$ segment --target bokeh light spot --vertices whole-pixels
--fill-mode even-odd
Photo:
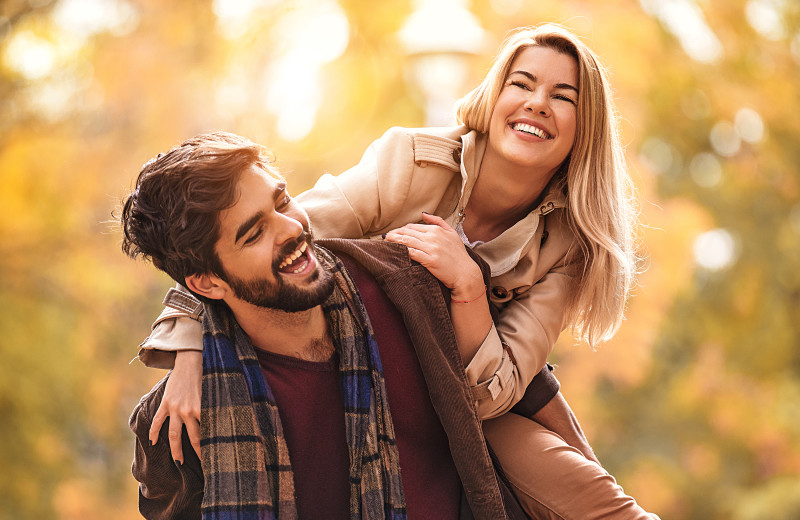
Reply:
[[[713,271],[718,271],[727,268],[732,265],[736,258],[736,244],[732,235],[724,229],[718,228],[701,234],[696,238],[693,244],[693,250],[695,261],[702,268]]]
[[[690,174],[692,178],[700,187],[711,188],[718,185],[722,178],[722,167],[715,155],[706,152],[698,154],[691,160],[689,167]]]
[[[642,145],[640,151],[641,158],[658,174],[668,174],[677,173],[680,169],[682,165],[682,158],[680,154],[674,147],[664,140],[658,137],[650,137]]]
[[[742,108],[737,113],[735,117],[734,124],[737,133],[745,142],[754,143],[761,141],[764,135],[764,123],[759,113],[752,109],[748,108]]]
[[[716,153],[723,156],[728,157],[736,155],[741,150],[741,139],[733,124],[728,121],[720,121],[713,126],[709,138],[712,146]]]

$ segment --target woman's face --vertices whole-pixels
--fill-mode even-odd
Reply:
[[[519,167],[534,168],[549,180],[571,151],[575,139],[578,92],[578,69],[576,60],[572,57],[547,47],[531,46],[520,51],[513,61],[492,113],[490,121],[487,153],[497,154],[499,159]]]

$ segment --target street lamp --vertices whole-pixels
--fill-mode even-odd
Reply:
[[[485,46],[486,33],[475,16],[467,8],[468,0],[416,0],[416,11],[409,16],[398,35],[407,59],[404,75],[410,90],[418,96],[425,109],[426,126],[447,126],[455,123],[454,102],[463,95],[464,85],[469,75],[469,58],[482,52]]]

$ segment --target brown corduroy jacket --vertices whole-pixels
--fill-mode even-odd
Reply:
[[[462,484],[468,507],[462,508],[461,519],[481,519],[526,518],[506,486],[486,444],[459,353],[450,319],[446,289],[422,266],[410,260],[405,246],[382,241],[329,239],[317,241],[323,247],[351,258],[376,279],[380,287],[401,313],[418,357],[433,405],[448,436],[452,456]],[[184,433],[185,462],[182,467],[164,462],[171,460],[167,436],[168,428],[163,426],[156,446],[149,446],[148,436],[150,425],[163,395],[164,385],[163,381],[142,399],[131,416],[130,425],[137,437],[137,448],[132,471],[137,480],[148,484],[139,492],[147,497],[146,501],[140,500],[140,511],[148,518],[199,518],[203,487],[202,468]],[[558,390],[558,383],[545,368],[520,404],[528,415],[549,401]],[[488,270],[483,270],[488,284]]]

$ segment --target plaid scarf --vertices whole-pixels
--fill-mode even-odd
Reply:
[[[203,364],[201,425],[202,467],[205,480],[202,514],[204,520],[294,519],[298,517],[292,467],[275,399],[263,375],[251,343],[225,304],[207,304],[203,322]],[[331,271],[337,287],[323,305],[332,338],[340,358],[340,377],[350,464],[350,510],[352,519],[406,519],[406,513],[397,451],[378,350],[365,309],[352,280],[337,259],[324,249],[316,246],[315,251],[322,268]]]

